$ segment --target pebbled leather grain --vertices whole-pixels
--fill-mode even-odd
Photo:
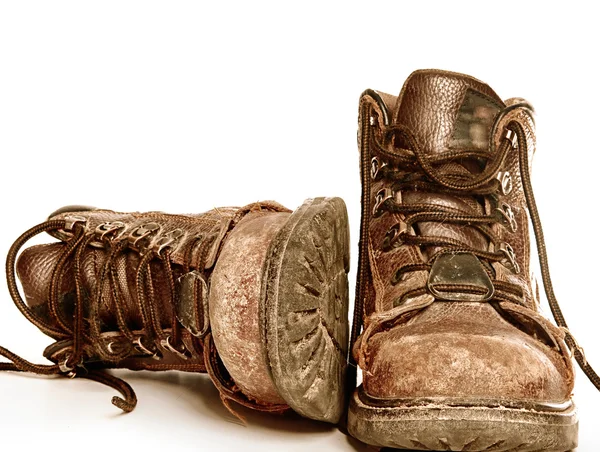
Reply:
[[[496,103],[499,109],[504,108],[504,103],[488,85],[472,77],[466,75],[444,71],[426,70],[421,70],[411,73],[397,99],[393,117],[395,123],[404,125],[411,130],[420,146],[428,152],[434,154],[447,150],[455,129],[455,122],[466,93],[470,89]]]

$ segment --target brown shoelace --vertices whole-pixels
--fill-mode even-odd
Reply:
[[[391,155],[384,144],[376,142],[370,129],[369,116],[363,109],[362,131],[370,135],[363,137],[364,146],[368,146],[371,140],[375,141],[379,154],[399,163],[403,171],[398,171],[388,166],[382,168],[382,177],[389,181],[393,191],[405,188],[424,190],[430,193],[447,193],[461,196],[467,195],[491,196],[500,189],[500,183],[496,178],[508,151],[517,146],[524,191],[535,235],[545,292],[555,321],[565,335],[565,340],[578,364],[596,388],[600,391],[600,378],[587,361],[581,348],[569,330],[553,290],[543,232],[533,193],[529,170],[529,158],[525,131],[518,122],[512,121],[507,126],[507,136],[499,148],[484,153],[475,151],[449,151],[432,156],[424,153],[406,130],[397,125],[387,126],[383,134],[384,142],[388,142],[396,133],[409,143],[410,149],[396,149],[398,154]],[[509,219],[506,215],[469,215],[457,209],[431,204],[402,204],[395,201],[394,196],[386,195],[385,190],[378,196],[376,207],[381,213],[385,210],[402,214],[406,225],[401,232],[398,227],[391,229],[386,236],[383,247],[391,249],[396,243],[436,247],[437,250],[427,263],[405,265],[398,268],[390,282],[395,285],[405,273],[416,271],[429,271],[437,256],[443,253],[471,253],[481,259],[495,289],[491,302],[504,301],[524,305],[522,288],[515,284],[494,279],[491,262],[509,262],[513,267],[517,265],[510,245],[500,242],[489,226]],[[453,223],[476,229],[494,245],[496,252],[483,251],[447,237],[412,235],[408,232],[415,223],[424,221]],[[405,294],[398,307],[388,312],[375,314],[366,334],[378,327],[372,323],[382,324],[392,322],[406,312],[401,303],[409,298],[416,299],[428,293],[427,287],[422,287]],[[486,161],[483,169],[479,174],[451,173],[438,169],[462,160]],[[352,347],[357,340],[362,326],[363,300],[360,284],[357,291],[352,338]],[[469,285],[449,285],[440,289],[449,292],[481,293],[482,288]],[[361,259],[357,278],[366,278],[368,262]],[[366,240],[364,225],[361,231],[362,242]],[[362,156],[369,155],[368,149],[362,148]],[[363,208],[363,216],[372,214]],[[428,305],[416,303],[418,309]],[[363,158],[362,164],[367,166],[368,162]]]
[[[170,330],[163,328],[157,310],[157,304],[151,271],[151,262],[160,261],[167,281],[172,306],[175,310],[175,286],[168,242],[156,249],[140,251],[141,257],[136,271],[135,294],[128,294],[137,302],[143,325],[141,330],[131,331],[124,308],[125,295],[118,279],[115,261],[122,253],[132,249],[127,242],[127,237],[117,237],[118,228],[103,233],[101,237],[107,257],[99,273],[95,293],[89,297],[89,312],[85,313],[82,274],[82,263],[85,250],[100,237],[95,232],[87,230],[84,222],[76,221],[72,226],[72,237],[67,241],[54,269],[50,282],[48,306],[49,321],[38,316],[23,300],[19,292],[15,271],[17,255],[26,242],[40,233],[65,230],[67,226],[66,220],[49,220],[23,233],[10,248],[6,262],[7,283],[12,298],[21,313],[44,333],[57,341],[72,340],[71,350],[64,362],[49,365],[32,363],[0,346],[0,355],[10,359],[10,363],[0,363],[0,370],[29,372],[41,375],[62,375],[90,379],[111,387],[120,392],[123,397],[113,397],[111,403],[126,412],[132,411],[138,402],[132,387],[121,379],[102,371],[103,363],[115,363],[132,355],[144,357],[151,356],[160,357],[159,344],[178,354],[185,355],[187,351],[181,339],[181,326],[174,314]],[[107,284],[112,298],[118,330],[129,342],[116,344],[103,338],[99,311]],[[72,321],[67,320],[59,305],[59,288],[69,259],[73,262],[72,268],[75,285],[74,310]],[[190,241],[185,253],[186,261],[190,263],[192,250],[199,245],[200,262],[206,258],[209,240],[198,239]],[[100,361],[86,363],[85,347],[92,347]],[[188,272],[190,268],[186,262],[183,271]]]

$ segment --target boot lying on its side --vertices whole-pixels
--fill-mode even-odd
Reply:
[[[255,203],[242,208],[219,208],[200,215],[171,215],[158,212],[124,213],[78,207],[62,208],[46,221],[23,234],[10,249],[7,262],[9,289],[18,309],[55,342],[43,353],[54,365],[34,365],[1,347],[0,353],[13,363],[0,363],[0,369],[82,377],[102,382],[120,391],[124,397],[113,397],[113,403],[125,411],[131,411],[137,402],[130,385],[103,370],[109,368],[164,371],[208,372],[228,407],[230,400],[257,410],[282,412],[290,408],[309,418],[336,423],[344,410],[344,388],[348,334],[348,293],[347,284],[349,235],[345,205],[340,198],[307,199],[294,213],[274,202]],[[60,241],[31,247],[16,256],[26,241],[45,230]],[[25,296],[25,303],[19,293],[14,271],[15,265]]]
[[[567,328],[552,291],[541,227],[530,183],[530,158],[536,146],[532,107],[522,99],[501,100],[490,87],[470,76],[428,69],[411,74],[398,97],[369,90],[360,98],[359,139],[363,190],[361,236],[355,321],[352,332],[353,356],[363,372],[363,381],[350,401],[348,427],[352,435],[371,445],[423,450],[500,451],[568,450],[577,446],[577,417],[571,397],[574,381],[571,352],[599,389],[600,379],[586,362]],[[530,280],[530,246],[528,228],[530,219],[536,234],[545,289],[559,329],[540,314],[537,288]]]

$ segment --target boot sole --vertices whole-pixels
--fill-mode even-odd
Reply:
[[[475,406],[451,406],[442,404],[413,406],[375,406],[364,402],[364,394],[361,387],[355,391],[350,402],[348,420],[348,430],[355,437],[365,443],[376,446],[416,450],[489,451],[545,451],[564,452],[577,447],[578,425],[576,410],[573,404],[561,411],[537,411],[530,408],[518,408]]]
[[[348,323],[349,228],[345,203],[339,198],[316,198],[307,200],[290,217],[271,243],[268,251],[263,282],[263,317],[266,346],[272,379],[280,395],[292,409],[302,415],[316,420],[337,423],[344,412],[345,386],[349,328]]]

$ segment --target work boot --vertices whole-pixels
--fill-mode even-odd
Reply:
[[[340,198],[311,198],[293,212],[274,202],[255,203],[242,208],[216,208],[200,215],[172,215],[158,212],[126,213],[78,207],[61,208],[46,221],[24,233],[9,250],[7,265],[9,290],[19,310],[42,331],[56,341],[43,352],[53,365],[35,365],[0,347],[0,353],[13,362],[0,364],[0,369],[88,378],[108,385],[120,391],[123,397],[113,397],[113,404],[128,412],[136,406],[136,397],[129,384],[104,371],[109,368],[158,371],[175,370],[209,374],[227,407],[235,413],[235,403],[261,411],[282,412],[291,409],[309,418],[336,423],[344,410],[344,388],[348,343],[348,292],[347,285],[349,232],[345,205]],[[46,231],[59,242],[29,247],[17,257],[20,248],[33,236]],[[19,294],[14,268],[23,286],[25,303]]]
[[[505,451],[568,450],[577,446],[578,421],[571,395],[574,383],[572,352],[599,389],[600,380],[587,363],[566,326],[551,287],[543,235],[530,183],[530,160],[535,148],[533,108],[520,97],[504,101],[487,85],[469,76],[427,69],[411,74],[398,97],[370,90],[361,95],[359,111],[359,139],[362,185],[362,218],[356,306],[352,336],[353,358],[362,370],[362,385],[354,392],[349,406],[348,429],[353,436],[370,445],[418,450]],[[559,328],[541,315],[537,288],[530,276],[530,247],[528,227],[530,219],[536,235],[544,286]]]

